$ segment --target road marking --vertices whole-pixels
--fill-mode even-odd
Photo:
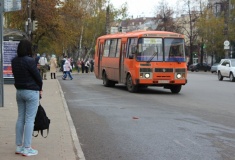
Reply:
[[[178,141],[179,140],[173,140],[174,142],[182,147],[186,148],[186,146]]]

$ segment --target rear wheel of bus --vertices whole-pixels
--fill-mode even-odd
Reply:
[[[179,93],[181,89],[182,86],[180,85],[172,85],[170,88],[171,92],[174,93]]]
[[[133,84],[132,78],[130,74],[127,76],[126,83],[127,89],[128,91],[134,93],[132,92],[137,92],[138,90],[138,86]]]
[[[103,85],[107,87],[111,87],[115,86],[115,82],[108,79],[107,76],[106,72],[104,70],[102,77],[103,81]]]

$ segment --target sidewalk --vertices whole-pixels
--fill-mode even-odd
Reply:
[[[27,158],[35,160],[85,160],[85,158],[80,145],[74,125],[69,112],[68,107],[59,83],[57,79],[49,79],[50,77],[48,75],[48,80],[43,80],[43,93],[41,103],[51,121],[49,134],[47,138],[43,138],[40,134],[38,137],[33,137],[32,146],[40,152],[37,156],[25,157],[15,154],[15,125],[17,117],[17,106],[16,102],[15,97],[16,90],[13,84],[4,84],[4,107],[0,107],[0,159],[7,160],[19,160]]]

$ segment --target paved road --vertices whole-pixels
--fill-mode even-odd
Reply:
[[[74,75],[74,81],[60,81],[74,123],[86,158],[88,160],[112,160],[116,159],[125,160],[173,160],[178,159],[187,160],[235,160],[235,151],[235,112],[234,103],[235,83],[232,83],[227,80],[219,82],[215,74],[201,72],[195,73],[189,72],[189,83],[181,89],[183,90],[177,95],[171,94],[170,90],[166,90],[162,88],[155,88],[151,87],[138,93],[128,93],[123,85],[118,85],[114,88],[108,88],[103,86],[101,80],[96,80],[93,74],[84,74]]]

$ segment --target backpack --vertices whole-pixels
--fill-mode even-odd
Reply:
[[[38,131],[37,135],[34,135],[34,132],[33,135],[35,137],[37,137],[39,133],[40,132],[42,136],[42,137],[46,138],[48,136],[49,132],[50,119],[48,118],[44,109],[41,105],[42,104],[39,104],[37,112],[35,119],[34,126],[34,131]],[[47,136],[44,137],[43,134],[43,130],[47,130]]]

